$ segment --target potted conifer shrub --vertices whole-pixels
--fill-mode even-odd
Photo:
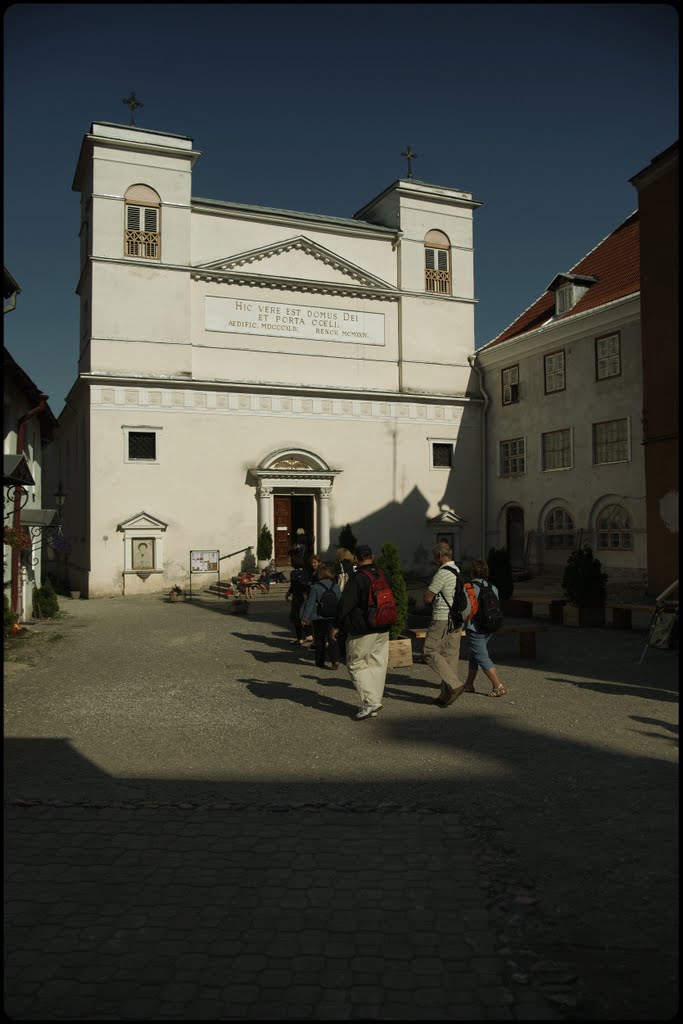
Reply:
[[[259,570],[265,568],[271,561],[273,549],[273,540],[271,532],[267,524],[264,524],[261,529],[257,541],[257,562]]]
[[[403,635],[406,628],[408,616],[408,592],[401,566],[397,547],[392,543],[384,543],[380,557],[376,560],[376,564],[383,569],[393,593],[398,612],[397,621],[390,629],[389,652],[388,668],[395,668],[409,666],[413,663],[411,639]]]
[[[590,547],[585,546],[573,552],[569,557],[563,574],[562,587],[568,603],[562,608],[564,625],[593,626],[605,626],[605,615],[607,575],[602,569],[601,561],[594,557]]]
[[[340,532],[337,546],[340,548],[345,548],[351,552],[355,551],[357,540],[351,529],[349,524],[347,523]]]
[[[487,561],[489,569],[489,582],[497,587],[503,614],[509,616],[523,616],[526,612],[527,603],[522,604],[513,599],[514,583],[510,558],[507,548],[496,549],[492,547],[488,552]]]

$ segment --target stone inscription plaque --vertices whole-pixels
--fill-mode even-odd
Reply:
[[[385,314],[307,305],[272,303],[259,300],[215,297],[207,296],[205,302],[205,325],[207,331],[268,336],[304,340],[329,341],[370,345],[385,345]]]

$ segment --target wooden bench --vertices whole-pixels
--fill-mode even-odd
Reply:
[[[634,603],[608,603],[606,607],[612,610],[612,627],[619,629],[632,629],[632,613],[633,611],[650,613],[650,615],[654,614],[655,609],[654,605],[650,605]]]
[[[536,644],[536,634],[548,630],[546,625],[508,624],[501,627],[493,636],[512,635],[518,636],[519,642],[519,657],[535,659],[537,655]],[[427,633],[427,628],[408,629],[409,634],[418,640],[424,640]],[[466,636],[464,629],[460,636]]]
[[[509,600],[502,602],[504,612],[514,617],[527,618],[533,618],[534,604],[548,604],[550,621],[556,624],[562,624],[562,608],[567,603],[566,598],[553,597],[548,594],[539,593],[537,594],[526,594],[518,596],[514,596]]]

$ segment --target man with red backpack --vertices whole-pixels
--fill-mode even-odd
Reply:
[[[373,565],[373,553],[368,545],[360,545],[356,547],[357,571],[350,576],[343,590],[337,611],[336,626],[330,633],[335,639],[341,627],[347,635],[346,650],[347,668],[361,701],[360,709],[354,718],[359,721],[376,716],[382,705],[388,663],[389,645],[389,632],[397,617],[397,610],[392,591],[382,570]]]

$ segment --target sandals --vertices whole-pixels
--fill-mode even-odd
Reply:
[[[488,696],[500,698],[507,694],[507,690],[505,686],[501,684],[499,687],[494,687]]]

